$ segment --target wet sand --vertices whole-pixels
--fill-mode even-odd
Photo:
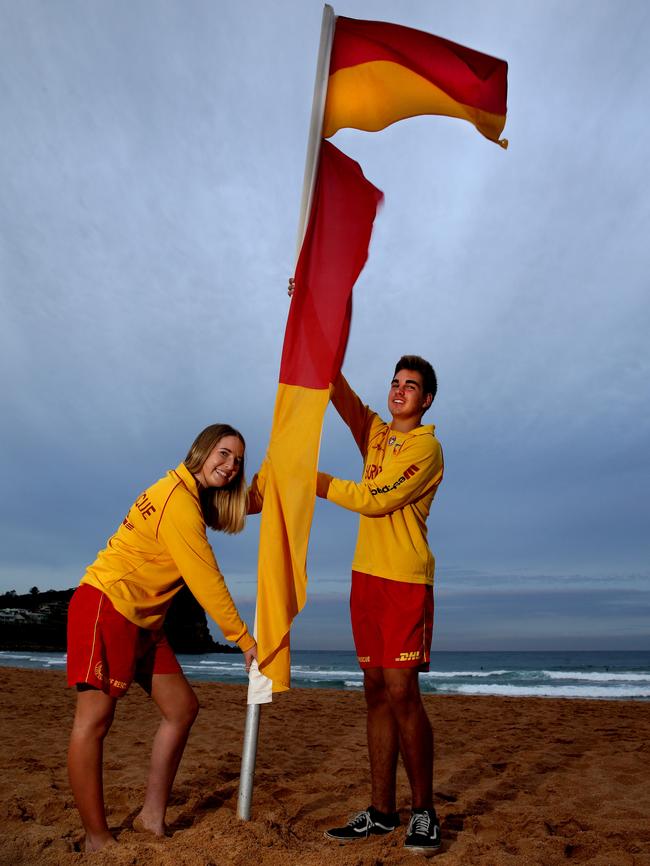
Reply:
[[[252,820],[244,824],[235,817],[245,710],[245,687],[210,683],[194,684],[202,707],[179,771],[167,817],[170,835],[161,841],[133,831],[130,824],[141,803],[151,740],[158,721],[156,708],[136,686],[120,703],[105,749],[105,790],[110,824],[120,845],[93,855],[79,854],[83,835],[66,777],[66,751],[75,698],[61,673],[0,668],[0,866],[67,864],[168,866],[378,866],[425,861],[403,850],[404,829],[386,838],[340,846],[326,841],[321,833],[369,804],[369,789],[363,696],[353,692],[295,689],[262,709]],[[435,789],[444,845],[434,862],[446,866],[518,866],[587,863],[591,866],[650,866],[650,702],[589,701],[558,699],[425,696],[436,739]],[[398,776],[398,802],[404,825],[408,819],[408,785],[401,767]]]

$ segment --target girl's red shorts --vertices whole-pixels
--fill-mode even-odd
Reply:
[[[429,670],[433,622],[433,587],[428,585],[404,583],[353,571],[350,604],[352,628],[360,668],[417,668],[423,672]]]
[[[124,695],[135,679],[147,692],[151,691],[152,674],[173,674],[183,672],[162,630],[151,630],[138,627],[116,610],[108,597],[98,589],[87,584],[81,584],[73,594],[68,611],[67,638],[67,662],[68,684],[72,686],[86,684],[116,698]]]

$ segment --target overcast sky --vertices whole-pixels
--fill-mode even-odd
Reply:
[[[435,649],[642,648],[650,647],[650,343],[649,6],[644,0],[405,2],[346,0],[337,14],[391,21],[419,28],[508,60],[510,66],[506,152],[457,119],[424,117],[403,121],[378,134],[341,130],[332,142],[361,163],[367,177],[385,193],[366,267],[355,289],[354,314],[344,373],[362,397],[383,415],[394,362],[402,353],[422,353],[438,370],[439,394],[429,414],[445,450],[446,474],[429,518],[430,543],[437,560]],[[2,371],[0,543],[0,590],[75,586],[139,492],[181,461],[198,430],[215,421],[232,422],[246,436],[248,474],[255,472],[268,442],[288,300],[284,289],[294,264],[297,222],[322,10],[318,0],[140,0],[131,4],[92,0],[0,0],[0,367]],[[311,539],[309,601],[293,632],[297,648],[351,648],[346,602],[357,518],[319,501]],[[253,517],[241,537],[209,536],[233,594],[248,617],[254,601],[258,520]],[[348,432],[330,408],[323,436],[320,467],[341,477],[359,478],[362,464]]]

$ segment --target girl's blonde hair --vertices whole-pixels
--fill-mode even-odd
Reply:
[[[247,487],[243,459],[240,470],[230,483],[222,488],[199,488],[199,495],[205,523],[213,529],[231,534],[238,533],[244,528],[247,510]],[[233,435],[240,440],[245,451],[245,441],[241,433],[229,425],[223,424],[214,424],[205,428],[196,438],[192,444],[184,461],[186,468],[194,475],[200,472],[207,458],[222,438]]]

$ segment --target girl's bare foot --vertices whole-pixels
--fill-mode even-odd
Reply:
[[[141,812],[133,819],[132,826],[134,831],[144,833],[149,833],[159,837],[164,837],[166,834],[166,827],[164,822],[150,819]]]
[[[110,833],[93,835],[86,834],[84,848],[85,853],[90,853],[95,852],[107,847],[114,846],[118,844],[114,837]]]

